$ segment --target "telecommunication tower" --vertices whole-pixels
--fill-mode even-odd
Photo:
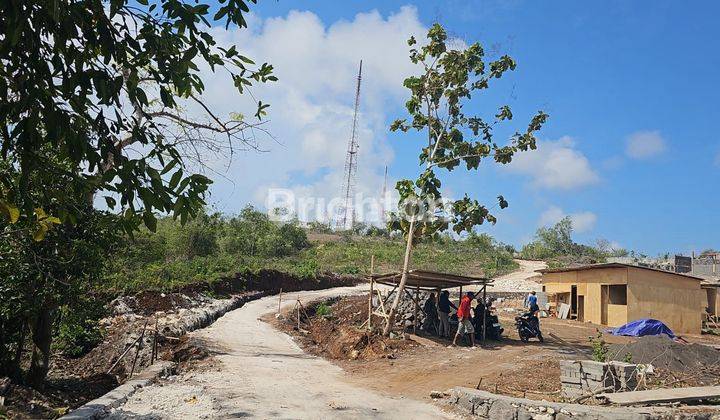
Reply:
[[[357,156],[359,146],[357,140],[357,130],[359,107],[359,102],[362,73],[362,61],[361,59],[357,79],[352,128],[347,150],[344,168],[344,178],[341,192],[343,199],[342,205],[338,209],[335,221],[335,229],[340,230],[348,229],[352,227],[354,220],[354,210],[353,201],[357,170]]]

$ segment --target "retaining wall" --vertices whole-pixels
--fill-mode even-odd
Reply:
[[[720,419],[720,411],[711,412],[707,411],[699,412],[685,411],[680,409],[659,407],[623,407],[597,406],[541,401],[505,396],[463,387],[457,387],[446,392],[449,396],[445,400],[450,407],[472,417],[488,419],[537,420],[599,420],[603,419],[622,420],[708,419]]]

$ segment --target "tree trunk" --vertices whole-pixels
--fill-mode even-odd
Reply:
[[[22,376],[21,364],[23,349],[24,351],[25,344],[27,325],[26,319],[23,319],[20,326],[20,333],[17,341],[17,345],[14,359],[12,363],[12,374],[15,380],[20,380]]]
[[[47,374],[49,370],[50,354],[52,339],[52,327],[53,309],[47,300],[41,307],[34,324],[32,331],[33,351],[30,369],[29,368],[27,379],[28,384],[37,389],[42,389]]]
[[[410,223],[404,260],[402,276],[392,305],[388,314],[387,323],[383,331],[383,336],[389,336],[391,330],[393,326],[397,308],[401,297],[404,291],[407,280],[412,249],[412,242],[414,234],[415,220],[414,222],[414,216]]]

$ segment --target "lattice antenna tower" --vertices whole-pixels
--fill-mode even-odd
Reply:
[[[351,228],[354,220],[354,210],[353,201],[357,170],[357,158],[359,146],[357,140],[357,131],[359,107],[360,90],[362,75],[362,61],[361,59],[358,73],[354,106],[354,110],[352,128],[347,150],[344,168],[344,178],[341,192],[343,197],[343,202],[338,212],[335,223],[335,228],[340,230]]]

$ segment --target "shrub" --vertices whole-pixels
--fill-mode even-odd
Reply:
[[[312,278],[317,276],[319,269],[319,265],[317,260],[313,258],[309,258],[301,262],[301,263],[297,268],[297,275],[304,278]]]
[[[59,310],[58,325],[53,343],[54,348],[69,357],[79,357],[87,353],[103,339],[103,332],[98,322],[104,313],[104,309],[101,300],[97,300],[83,299],[82,303],[73,308],[68,306],[64,306]]]
[[[330,316],[332,311],[331,307],[329,306],[325,303],[322,303],[316,307],[316,315],[326,317]]]
[[[599,362],[606,362],[609,349],[603,337],[602,332],[598,331],[596,337],[588,337],[591,343],[592,351],[592,360]]]

